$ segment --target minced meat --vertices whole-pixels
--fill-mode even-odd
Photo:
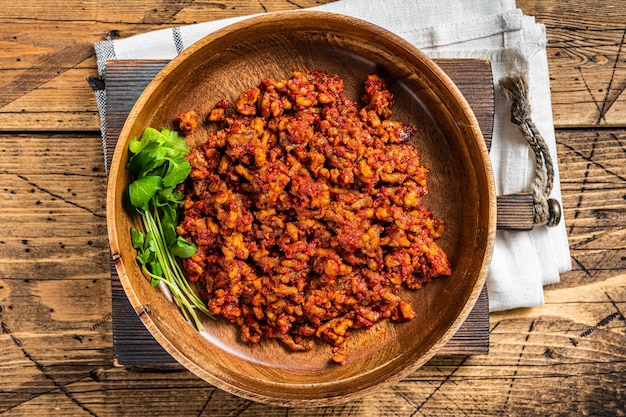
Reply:
[[[207,118],[207,123],[225,123],[225,127],[211,133],[207,143],[192,149],[187,157],[193,168],[185,185],[184,214],[177,233],[198,245],[198,253],[182,261],[189,280],[201,282],[210,313],[238,325],[242,339],[256,344],[264,338],[277,338],[294,351],[309,351],[317,339],[332,345],[331,359],[342,364],[346,358],[346,341],[352,329],[366,329],[385,317],[397,322],[414,319],[416,313],[398,294],[402,285],[415,290],[435,277],[452,273],[447,255],[434,241],[444,232],[444,222],[434,217],[421,199],[427,192],[427,168],[421,165],[417,148],[408,142],[418,128],[391,119],[393,99],[382,78],[372,74],[365,80],[361,106],[344,95],[344,81],[338,76],[320,72],[296,72],[287,80],[262,79],[258,85],[243,92],[233,105],[222,99]]]

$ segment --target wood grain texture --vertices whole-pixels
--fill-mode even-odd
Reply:
[[[223,2],[205,2],[158,0],[132,0],[121,3],[115,1],[75,2],[68,4],[54,0],[44,2],[29,0],[20,3],[20,7],[0,7],[0,125],[3,130],[20,131],[26,126],[31,130],[43,131],[48,130],[81,131],[98,129],[99,121],[96,104],[85,80],[88,76],[98,75],[93,42],[129,36],[166,27],[245,15],[311,7],[327,3],[332,0],[300,0],[296,2],[285,0],[256,1],[238,0]]]
[[[569,238],[573,269],[559,286],[574,286],[609,278],[626,270],[626,171],[626,130],[621,129],[592,131],[572,130],[557,131],[557,145],[561,170],[561,185],[563,192],[564,215]]]
[[[533,196],[528,193],[521,193],[517,194],[497,196],[497,229],[523,230],[531,230],[534,225],[533,212],[534,214],[534,203]]]
[[[114,351],[117,365],[136,367],[170,368],[179,365],[153,338],[139,319],[127,299],[114,266],[112,264],[112,307]],[[139,95],[147,85],[168,61],[109,61],[105,79],[107,88],[106,143],[106,154],[109,167],[119,134],[128,114]],[[467,99],[478,119],[486,143],[490,145],[492,136],[493,122],[493,85],[489,63],[482,60],[438,60],[437,62],[457,84]],[[450,341],[438,354],[439,356],[484,354],[488,352],[488,302],[486,289],[484,289],[474,309],[464,324]],[[502,222],[521,229],[517,214],[527,223],[529,218],[532,227],[532,198],[530,208],[523,206],[519,213],[513,213],[509,222]]]
[[[0,415],[73,415],[120,416],[128,415],[203,416],[254,415],[285,416],[286,410],[249,402],[217,390],[187,372],[136,371],[114,367],[107,242],[101,201],[104,197],[104,180],[100,138],[96,132],[88,136],[1,135],[0,172],[0,317],[0,372],[3,382],[0,392]],[[490,350],[488,355],[434,360],[399,383],[363,399],[340,406],[317,409],[289,409],[289,415],[304,416],[326,415],[338,416],[402,415],[577,415],[614,416],[626,409],[623,387],[626,382],[626,330],[623,312],[626,308],[624,220],[626,185],[621,143],[626,143],[626,130],[600,131],[567,130],[556,132],[561,158],[566,221],[570,229],[575,270],[561,276],[562,283],[547,288],[545,307],[491,314],[490,321]],[[37,185],[45,173],[62,173],[49,188],[19,185],[19,177],[32,173],[41,175],[27,180]],[[90,204],[78,205],[68,189],[78,190]],[[559,413],[554,413],[555,391],[560,398]],[[41,266],[32,251],[46,254]],[[71,159],[68,149],[75,149],[81,157]]]
[[[624,9],[621,3],[607,0],[554,2],[543,0],[517,0],[518,7],[546,25],[551,82],[565,218],[572,252],[573,270],[561,275],[561,282],[545,289],[545,306],[490,315],[490,350],[488,355],[434,360],[399,383],[363,399],[339,406],[316,409],[285,409],[256,404],[215,389],[187,372],[141,372],[114,367],[108,253],[104,214],[105,178],[95,101],[82,80],[96,73],[92,42],[108,36],[124,36],[169,25],[237,15],[273,7],[294,8],[317,1],[241,0],[225,3],[171,2],[146,0],[81,2],[29,1],[0,9],[0,303],[0,416],[269,416],[440,416],[483,415],[502,416],[557,415],[626,416],[626,321],[623,314],[626,309],[626,216],[626,114],[623,110]],[[605,115],[610,124],[596,124],[607,90],[615,100]]]
[[[232,393],[261,402],[285,406],[309,406],[344,402],[381,388],[423,365],[454,335],[472,309],[484,286],[495,230],[495,190],[489,169],[489,156],[477,122],[469,106],[441,68],[402,40],[376,27],[346,16],[302,11],[277,15],[264,15],[233,25],[219,37],[208,37],[195,44],[164,68],[137,101],[122,128],[110,168],[107,195],[107,214],[112,253],[119,276],[131,304],[152,335],[176,360],[205,380]],[[393,117],[409,125],[418,124],[418,133],[410,140],[418,146],[421,160],[428,167],[429,209],[446,220],[449,229],[438,242],[449,254],[453,266],[451,276],[444,280],[434,280],[421,290],[403,292],[403,297],[423,320],[413,320],[400,327],[382,321],[366,331],[354,331],[347,342],[346,367],[329,364],[328,346],[318,344],[305,352],[292,354],[270,340],[254,345],[242,344],[237,330],[222,320],[203,320],[204,338],[183,320],[174,305],[150,286],[137,264],[129,233],[135,218],[124,206],[125,190],[130,181],[127,165],[129,141],[141,135],[146,126],[168,126],[177,115],[192,109],[204,118],[224,96],[232,102],[245,90],[259,83],[260,76],[278,79],[288,76],[290,69],[324,71],[342,76],[346,97],[358,100],[363,82],[373,71],[386,77],[394,96]],[[492,106],[492,86],[489,64],[471,61],[458,66],[454,72],[469,78],[483,71],[484,77],[464,79],[478,89],[479,79],[490,98],[487,105]],[[186,140],[190,146],[205,143],[211,129],[200,124]],[[467,190],[472,193],[472,199],[459,199],[457,195]]]
[[[626,95],[624,91],[626,87],[626,25],[626,9],[622,3],[609,1],[593,2],[578,0],[563,2],[550,2],[535,0],[519,2],[520,7],[526,14],[536,16],[547,28],[547,51],[551,84],[552,102],[556,127],[615,126],[623,126],[626,121]]]
[[[193,2],[137,0],[121,3],[107,1],[89,2],[60,7],[56,1],[41,2],[29,0],[17,8],[3,8],[0,18],[0,69],[0,124],[4,129],[19,130],[24,126],[41,131],[49,129],[82,131],[88,129],[97,129],[99,124],[95,102],[89,94],[89,87],[82,80],[97,73],[93,43],[109,38],[125,37],[155,29],[249,14],[309,7],[331,2],[328,0],[304,0],[296,2],[273,0],[258,2],[239,0],[224,2]],[[604,0],[589,4],[586,0],[562,2],[547,2],[543,0],[524,0],[516,3],[527,14],[532,15],[547,26],[548,48],[554,118],[556,127],[620,126],[626,123],[626,97],[624,93],[626,71],[624,39],[626,12],[620,3]],[[42,108],[41,100],[49,101],[50,107]],[[53,97],[59,99],[51,103]]]

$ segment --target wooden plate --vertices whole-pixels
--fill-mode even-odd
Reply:
[[[132,305],[156,340],[181,364],[208,382],[234,394],[261,402],[289,406],[316,406],[343,402],[400,379],[424,364],[451,338],[470,312],[483,286],[492,251],[496,220],[494,186],[487,151],[474,115],[457,88],[436,64],[405,41],[380,28],[356,19],[323,12],[302,11],[270,14],[252,18],[220,30],[191,46],[167,65],[141,95],[124,125],[111,164],[107,200],[107,213],[111,250],[122,285]],[[348,343],[349,352],[346,365],[341,366],[330,362],[330,347],[320,342],[312,352],[291,353],[277,342],[269,340],[253,347],[241,342],[236,328],[222,320],[205,319],[206,330],[202,335],[183,319],[175,306],[142,275],[136,263],[129,232],[131,225],[139,226],[139,219],[124,208],[124,194],[130,179],[125,167],[128,157],[128,141],[141,135],[145,127],[172,126],[175,116],[191,108],[204,115],[223,97],[236,98],[241,91],[258,84],[260,77],[288,78],[293,69],[325,71],[338,74],[345,80],[346,93],[356,99],[365,77],[372,72],[384,77],[395,96],[394,117],[406,123],[420,125],[416,143],[423,161],[430,170],[428,206],[448,223],[448,228],[439,242],[451,258],[454,273],[449,277],[435,280],[419,291],[404,291],[403,297],[410,301],[418,317],[408,323],[396,324],[385,321],[366,331],[354,331]]]

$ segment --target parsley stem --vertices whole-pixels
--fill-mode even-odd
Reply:
[[[199,303],[193,303],[194,298],[202,304],[203,304],[196,295],[189,285],[185,285],[186,281],[178,264],[167,248],[163,238],[163,233],[160,225],[158,213],[154,215],[148,211],[141,210],[141,216],[147,232],[152,232],[155,238],[156,247],[155,253],[163,271],[164,277],[161,281],[166,283],[178,305],[181,312],[186,320],[190,320],[190,315],[193,320],[198,331],[202,331],[204,328],[195,311]],[[188,297],[192,298],[191,303]],[[158,209],[154,208],[155,212]]]
[[[197,295],[182,271],[180,266],[173,254],[168,250],[163,251],[171,268],[172,277],[184,294],[186,294],[191,304],[205,314],[211,316],[206,305]],[[155,213],[154,220],[155,218],[157,227],[160,232],[160,236],[164,235],[160,218],[157,214],[155,207]]]

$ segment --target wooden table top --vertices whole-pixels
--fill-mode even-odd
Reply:
[[[626,93],[626,7],[612,0],[555,2],[546,0],[517,0],[518,7],[546,25],[553,108],[564,210],[574,270],[561,275],[561,283],[545,287],[545,306],[490,314],[489,355],[437,358],[402,381],[362,399],[323,409],[287,409],[255,403],[218,390],[186,371],[167,372],[114,366],[111,318],[111,289],[105,211],[106,183],[96,101],[85,78],[97,74],[93,42],[170,26],[261,12],[310,7],[329,1],[239,0],[224,2],[130,0],[123,2],[26,0],[15,6],[0,5],[0,353],[0,415],[134,416],[139,415],[194,416],[327,416],[586,415],[626,415]]]

